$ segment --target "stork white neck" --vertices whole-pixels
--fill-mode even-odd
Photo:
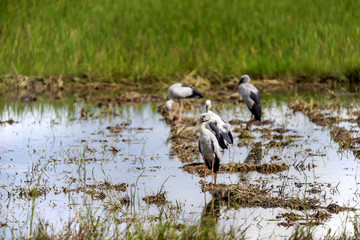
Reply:
[[[207,122],[202,122],[200,126],[200,132],[203,133],[207,130],[206,127]]]
[[[168,111],[170,111],[174,102],[174,100],[170,99],[166,101],[165,105]]]

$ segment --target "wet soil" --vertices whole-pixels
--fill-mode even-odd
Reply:
[[[167,92],[167,87],[172,84],[164,80],[152,81],[139,81],[128,79],[117,79],[117,83],[114,82],[94,80],[85,75],[73,76],[61,76],[31,77],[18,74],[19,75],[5,75],[0,77],[1,92],[7,95],[8,100],[19,100],[29,103],[37,101],[38,96],[46,96],[52,99],[58,100],[70,95],[76,96],[87,101],[97,101],[99,106],[120,104],[127,103],[138,103],[161,102],[165,100]],[[300,76],[294,76],[277,79],[270,79],[252,80],[261,93],[274,92],[304,91],[309,90],[329,91],[335,98],[336,96],[331,89],[335,89],[338,87],[337,82],[330,78],[307,78]],[[217,103],[230,103],[228,102],[240,103],[241,99],[234,91],[235,86],[239,80],[237,77],[233,77],[222,79],[222,84],[212,84],[210,80],[202,77],[193,71],[178,81],[187,84],[207,93],[207,96]],[[354,88],[352,85],[349,89]],[[164,93],[159,95],[160,92]]]

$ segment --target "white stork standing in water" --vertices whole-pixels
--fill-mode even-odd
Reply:
[[[167,100],[165,105],[168,111],[170,111],[172,107],[174,100],[178,101],[180,105],[179,109],[178,122],[182,122],[182,112],[183,108],[182,99],[185,98],[202,98],[203,96],[198,90],[185,84],[177,83],[172,85],[168,88],[168,100]]]
[[[211,119],[208,113],[201,114],[199,119],[200,129],[200,134],[198,140],[198,147],[201,154],[204,160],[204,184],[206,187],[206,167],[212,171],[212,187],[213,189],[214,177],[215,172],[215,185],[216,181],[217,171],[219,170],[220,160],[220,149],[219,145],[218,140],[211,130],[207,130],[206,126]]]
[[[243,75],[236,86],[235,90],[238,90],[241,95],[243,99],[243,100],[254,117],[254,118],[249,121],[246,127],[248,130],[251,125],[251,124],[254,120],[254,119],[260,121],[261,123],[261,101],[260,94],[258,90],[254,85],[250,83],[250,77],[247,75]]]
[[[219,144],[222,149],[227,149],[227,147],[224,141],[225,139],[229,144],[233,144],[233,138],[231,133],[228,129],[228,127],[224,120],[218,115],[210,110],[211,106],[211,102],[210,100],[206,100],[205,105],[205,110],[208,115],[210,118],[209,124],[207,125],[207,129],[212,130],[218,140]]]

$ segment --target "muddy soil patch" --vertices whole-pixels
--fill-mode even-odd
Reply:
[[[254,164],[240,163],[236,163],[232,162],[232,163],[225,164],[221,164],[220,166],[219,173],[246,173],[255,171],[264,174],[272,174],[285,171],[289,169],[289,166],[284,163],[280,164]],[[204,164],[202,163],[191,163],[193,164],[188,164],[183,166],[182,168],[187,172],[191,174],[195,174],[200,176],[201,177],[205,176],[204,175]],[[208,175],[211,174],[211,170],[206,169],[206,172]]]

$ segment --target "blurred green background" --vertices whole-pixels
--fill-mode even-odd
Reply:
[[[202,76],[219,80],[227,77],[246,73],[256,77],[317,76],[330,76],[339,79],[344,79],[359,70],[360,26],[360,1],[346,0],[301,0],[297,1],[283,0],[274,1],[198,0],[110,0],[94,1],[86,0],[70,1],[60,0],[14,1],[0,1],[0,74],[21,74],[33,76],[85,75],[99,81],[108,81],[115,82],[122,78],[149,80],[162,78],[170,81],[178,76],[183,76],[193,70]]]

